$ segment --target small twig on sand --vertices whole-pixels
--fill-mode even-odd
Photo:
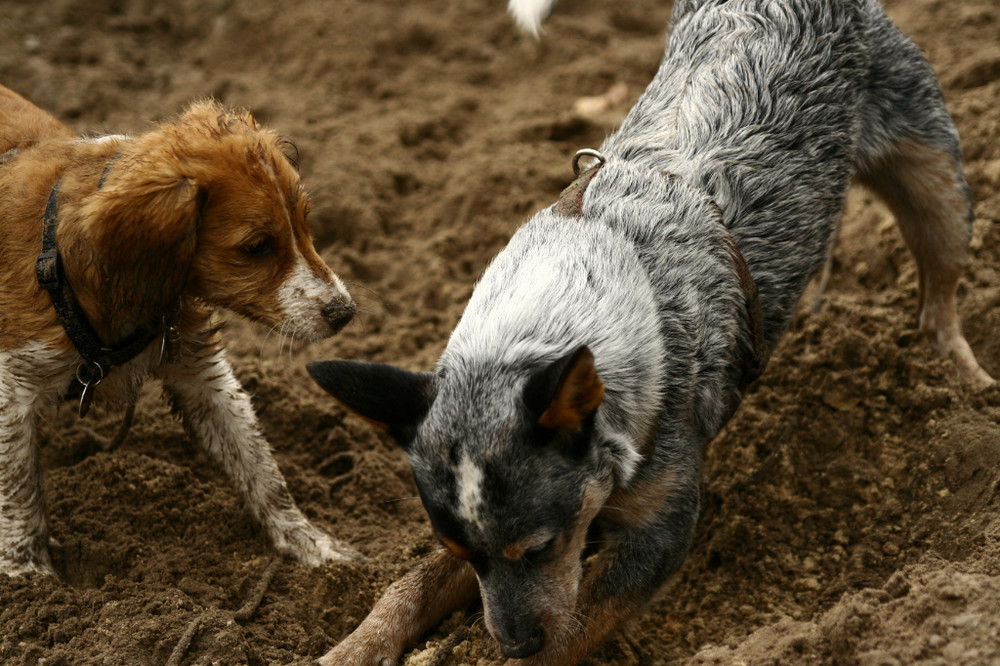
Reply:
[[[240,623],[247,621],[257,610],[275,574],[280,563],[280,558],[276,557],[271,560],[268,566],[242,606],[233,614],[233,618]],[[190,623],[166,661],[165,666],[180,666],[185,654],[208,614],[213,611],[207,609]]]
[[[130,400],[127,406],[121,423],[114,437],[106,446],[106,451],[113,451],[120,447],[126,439],[133,424],[136,408],[137,396],[133,396]]]
[[[250,619],[259,606],[275,574],[280,563],[280,558],[274,557],[271,561],[261,577],[257,584],[250,593],[246,601],[234,615],[235,620],[242,623]]]
[[[173,650],[164,666],[180,666],[181,662],[193,639],[201,627],[203,619],[207,611],[205,611],[190,623]]]
[[[107,438],[100,434],[93,429],[81,424],[77,426],[78,431],[97,444],[101,451],[106,452],[112,452],[119,448],[126,440],[134,421],[137,397],[132,397],[129,402],[124,413],[122,420],[113,438]]]

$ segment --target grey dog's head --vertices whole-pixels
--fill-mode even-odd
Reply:
[[[438,538],[454,555],[471,563],[479,580],[488,628],[508,657],[523,658],[540,651],[551,634],[563,634],[574,610],[581,573],[581,559],[589,526],[607,497],[611,482],[601,474],[594,438],[594,415],[603,398],[604,387],[595,370],[594,358],[588,347],[580,347],[554,360],[526,361],[522,367],[503,366],[443,367],[436,373],[411,373],[386,365],[346,361],[310,363],[309,372],[320,385],[361,416],[384,426],[408,453],[417,486]]]

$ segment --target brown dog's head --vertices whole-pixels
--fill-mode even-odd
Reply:
[[[81,200],[77,213],[80,246],[88,247],[93,258],[85,269],[100,283],[99,293],[118,333],[130,325],[156,325],[154,319],[175,307],[182,294],[237,313],[293,337],[310,340],[329,336],[344,326],[353,316],[355,305],[341,282],[316,253],[306,221],[310,205],[292,158],[287,154],[290,144],[271,131],[259,127],[250,112],[226,110],[214,102],[199,102],[175,119],[133,138],[108,138],[120,148],[105,168],[99,188]]]

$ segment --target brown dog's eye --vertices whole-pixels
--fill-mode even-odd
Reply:
[[[274,252],[274,247],[273,242],[269,239],[263,239],[244,246],[242,249],[245,254],[251,257],[262,257],[270,255]]]

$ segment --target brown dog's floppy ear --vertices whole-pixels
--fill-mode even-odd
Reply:
[[[537,424],[543,428],[561,433],[567,433],[578,430],[603,401],[604,385],[597,374],[593,354],[586,345],[581,347],[537,372],[529,381],[525,389],[525,403],[537,417]]]
[[[405,448],[410,444],[416,435],[416,430],[428,412],[436,394],[434,373],[412,373],[387,364],[353,361],[320,361],[307,364],[307,371],[318,384],[349,409],[370,422],[385,429]]]
[[[154,325],[162,317],[175,311],[193,263],[197,244],[197,235],[207,194],[193,180],[179,176],[142,180],[127,176],[113,179],[105,187],[86,199],[81,208],[82,230],[95,256],[95,265],[101,285],[100,298],[108,300],[116,312],[115,320],[141,325]]]

